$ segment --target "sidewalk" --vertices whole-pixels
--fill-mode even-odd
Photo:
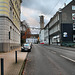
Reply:
[[[26,59],[27,55],[27,52],[21,52],[21,48],[17,48],[17,49],[13,50],[10,52],[4,53],[0,53],[0,59],[3,58],[4,58],[4,75],[19,75],[19,73],[21,69],[25,59]],[[17,63],[15,63],[15,51],[17,50]],[[1,59],[0,61],[0,75],[1,75]]]

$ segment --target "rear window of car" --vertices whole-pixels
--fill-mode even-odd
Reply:
[[[24,46],[29,46],[29,44],[24,44]]]

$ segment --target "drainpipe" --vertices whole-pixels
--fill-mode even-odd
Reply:
[[[59,18],[60,30],[60,44],[62,47],[62,11],[59,11]]]

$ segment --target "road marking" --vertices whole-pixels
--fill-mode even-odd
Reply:
[[[75,63],[75,60],[72,59],[68,57],[61,55],[60,56],[62,57]]]
[[[57,53],[54,51],[50,51],[55,54]]]

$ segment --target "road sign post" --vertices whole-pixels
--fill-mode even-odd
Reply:
[[[15,63],[17,63],[17,51],[15,51]]]

